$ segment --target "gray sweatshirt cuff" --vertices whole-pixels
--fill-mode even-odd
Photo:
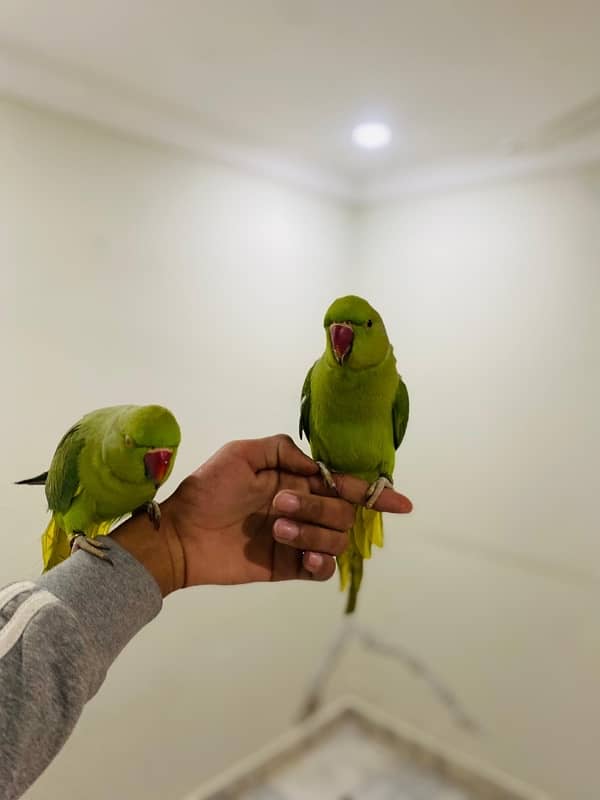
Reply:
[[[64,562],[39,578],[37,584],[59,598],[72,612],[77,619],[81,631],[98,658],[99,671],[92,692],[97,691],[109,666],[136,633],[158,614],[162,606],[162,597],[157,583],[146,568],[110,537],[101,540],[110,546],[109,558],[113,561],[113,565],[80,550]]]

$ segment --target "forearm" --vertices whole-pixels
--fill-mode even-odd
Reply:
[[[126,551],[140,549],[141,525],[133,524],[126,535],[114,537],[122,540],[122,546],[113,544],[109,553],[113,566],[80,552],[36,581],[12,585],[0,591],[0,799],[7,800],[20,796],[57,754],[75,725],[85,704],[98,690],[110,665],[133,636],[158,613],[161,607],[161,591],[148,570]],[[155,547],[147,556],[154,565],[159,558]],[[140,560],[143,564],[144,555],[140,550]]]

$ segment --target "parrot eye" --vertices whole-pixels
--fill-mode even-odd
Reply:
[[[134,443],[132,438],[127,433],[124,437],[124,442],[125,446],[129,448],[132,447]]]
[[[368,319],[366,325],[368,328],[371,328],[373,324],[372,320]]]

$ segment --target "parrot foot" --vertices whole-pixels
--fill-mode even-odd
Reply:
[[[156,531],[160,529],[161,517],[161,512],[159,504],[153,500],[146,505],[146,512]]]
[[[393,482],[388,478],[384,476],[380,476],[377,480],[372,483],[369,487],[366,494],[367,501],[365,505],[368,508],[372,508],[385,488],[393,488]]]
[[[327,466],[321,461],[316,461],[321,473],[322,478],[325,484],[331,489],[337,491],[336,485],[331,472]]]
[[[112,560],[107,556],[105,551],[110,551],[110,546],[101,543],[94,539],[87,538],[83,532],[76,532],[71,539],[71,555],[79,549],[80,549],[111,564],[113,564]]]

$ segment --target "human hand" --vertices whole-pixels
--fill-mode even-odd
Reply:
[[[335,557],[343,552],[347,545],[347,533],[354,520],[354,504],[364,502],[367,483],[347,475],[335,474],[337,495],[324,485],[317,464],[302,452],[287,435],[278,435],[261,439],[235,441],[227,444],[180,484],[177,490],[162,506],[161,533],[167,525],[180,542],[185,563],[185,585],[212,584],[237,584],[258,581],[301,579],[328,580],[335,572]],[[395,513],[409,513],[413,507],[409,499],[390,489],[385,489],[375,506],[377,510]]]

